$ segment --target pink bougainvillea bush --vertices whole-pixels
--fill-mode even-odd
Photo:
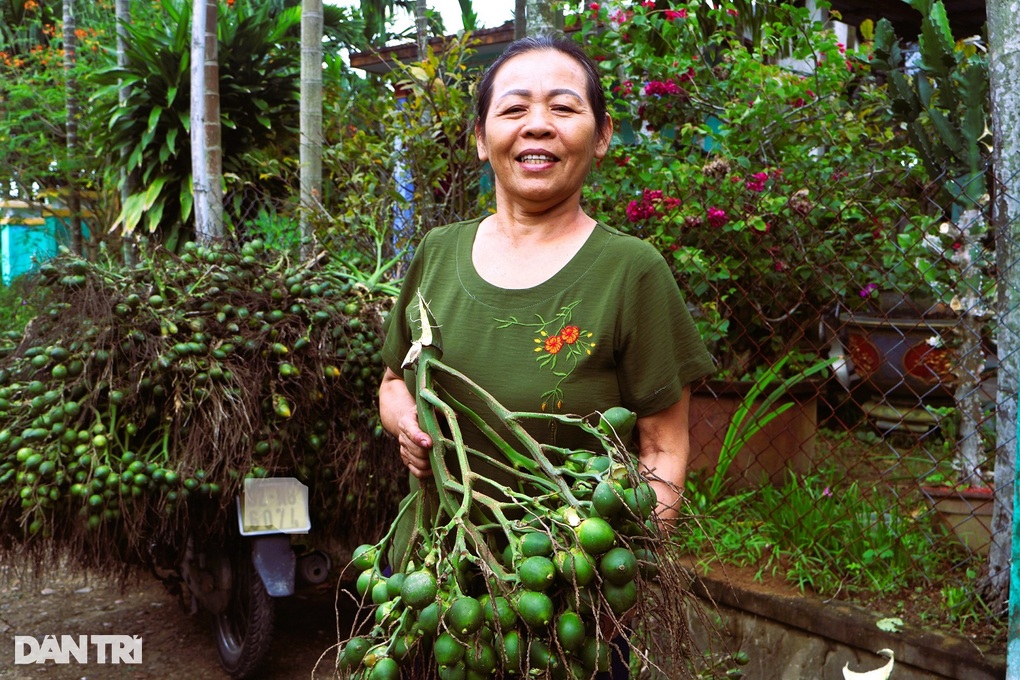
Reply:
[[[820,320],[839,306],[869,305],[885,292],[910,297],[930,297],[931,284],[949,271],[952,239],[938,233],[939,212],[928,198],[922,168],[895,120],[883,83],[870,69],[868,42],[849,50],[832,31],[804,9],[778,3],[749,17],[723,2],[713,9],[699,1],[660,10],[654,2],[589,5],[581,15],[581,34],[602,67],[616,129],[615,143],[594,174],[585,198],[594,212],[613,225],[654,242],[669,260],[725,376],[740,377],[750,368],[797,348],[817,356]]]

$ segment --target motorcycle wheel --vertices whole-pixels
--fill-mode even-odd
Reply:
[[[240,680],[251,677],[260,667],[267,656],[271,645],[274,623],[274,604],[254,566],[249,547],[246,543],[233,552],[231,560],[232,586],[229,604],[224,611],[216,615],[214,624],[217,647],[222,667],[233,678]]]

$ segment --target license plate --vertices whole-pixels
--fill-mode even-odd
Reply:
[[[308,488],[295,478],[266,478],[264,479],[245,479],[242,495],[238,499],[238,518],[241,534],[247,536],[274,533],[307,533],[310,529],[310,519],[308,509]]]

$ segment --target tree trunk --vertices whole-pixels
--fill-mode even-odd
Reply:
[[[126,68],[128,64],[127,51],[127,25],[131,19],[130,6],[131,0],[116,0],[115,8],[117,44],[117,63],[120,68]],[[128,197],[133,193],[135,185],[135,176],[127,170],[128,154],[127,150],[123,150],[121,156],[122,166],[120,172],[121,181],[120,188],[120,196],[122,205],[126,202]],[[135,264],[134,236],[124,232],[123,239],[122,256],[126,265]],[[130,85],[123,85],[119,92],[120,105],[125,106],[130,94]]]
[[[415,22],[416,34],[417,56],[418,61],[423,61],[427,55],[428,32],[427,5],[426,0],[416,0],[415,7]]]
[[[996,235],[996,254],[999,282],[997,347],[999,362],[997,377],[998,388],[996,417],[997,439],[994,481],[996,499],[992,521],[992,543],[989,558],[989,582],[992,593],[1004,602],[1010,589],[1010,566],[1014,543],[1019,543],[1013,518],[1016,474],[1018,376],[1020,372],[1020,269],[1015,261],[1020,249],[1020,119],[1015,115],[1020,106],[1020,9],[1016,0],[989,0],[986,7],[989,44],[989,67],[994,153],[995,185],[993,192],[992,217]],[[1014,634],[1020,626],[1020,595],[1015,587],[1009,597],[1011,662],[1020,666],[1020,657],[1013,659],[1012,649],[1018,636]],[[1020,569],[1020,561],[1012,559],[1013,569]]]
[[[564,36],[564,20],[562,11],[549,0],[524,0],[526,22],[525,31],[527,36],[532,37],[543,36],[557,38]]]
[[[80,199],[77,188],[78,122],[80,111],[78,96],[78,86],[75,72],[77,53],[76,21],[74,0],[63,0],[63,37],[66,105],[65,110],[65,144],[67,155],[67,171],[66,175],[67,187],[66,204],[70,213],[69,227],[72,251],[80,256],[84,253],[82,232]]]
[[[323,0],[302,0],[300,121],[301,229],[301,253],[306,258],[311,256],[314,241],[313,218],[320,210],[322,190],[323,100],[322,55],[323,13]]]
[[[515,0],[514,23],[514,39],[518,40],[527,36],[527,14],[526,10],[527,0]]]
[[[195,0],[193,8],[191,59],[191,127],[190,131],[194,198],[194,209],[196,240],[201,243],[207,243],[223,237],[222,172],[222,156],[220,122],[217,33],[218,11],[217,0]]]

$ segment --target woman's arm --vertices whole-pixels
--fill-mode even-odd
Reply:
[[[637,420],[638,454],[641,472],[646,476],[656,493],[658,501],[656,513],[660,521],[669,522],[677,518],[689,460],[690,445],[689,436],[689,419],[690,387],[684,387],[679,401],[661,411]]]
[[[387,368],[384,374],[379,391],[379,403],[380,419],[385,430],[396,437],[399,443],[401,459],[415,477],[424,478],[432,476],[429,455],[432,442],[428,434],[421,430],[418,421],[415,399],[408,389],[402,376]]]

